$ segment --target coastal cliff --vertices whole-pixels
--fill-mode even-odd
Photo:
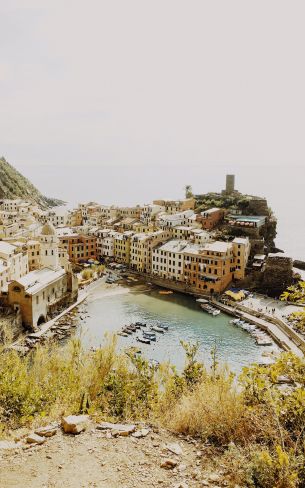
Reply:
[[[42,195],[36,187],[25,177],[19,172],[3,157],[0,160],[0,199],[12,199],[19,198],[33,201],[43,208],[51,207],[63,204],[64,202],[60,200]]]

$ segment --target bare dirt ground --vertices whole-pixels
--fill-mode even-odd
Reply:
[[[96,429],[93,424],[86,431],[78,435],[72,435],[64,434],[60,428],[54,437],[48,438],[44,445],[16,449],[12,451],[0,451],[0,488],[87,488],[91,487],[104,488],[134,488],[138,487],[193,488],[207,486],[216,487],[228,485],[220,475],[208,469],[203,447],[196,441],[175,436],[164,430],[156,432],[152,430],[145,438],[123,437],[115,437],[107,438],[107,434]],[[183,453],[175,454],[169,451],[166,447],[170,443],[180,444]],[[169,459],[178,464],[170,469],[166,469],[160,465]]]

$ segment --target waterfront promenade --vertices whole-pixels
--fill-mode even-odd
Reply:
[[[247,321],[256,325],[268,333],[284,350],[289,351],[300,357],[304,357],[305,347],[305,340],[298,335],[286,324],[275,323],[275,319],[272,320],[265,317],[260,313],[249,310],[245,307],[238,304],[232,306],[213,300],[213,304],[222,310],[234,316],[237,316]]]

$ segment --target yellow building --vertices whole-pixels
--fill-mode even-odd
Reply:
[[[160,230],[150,233],[139,233],[134,235],[131,240],[130,264],[131,268],[139,272],[142,272],[150,274],[152,270],[152,256],[154,248],[161,242],[166,242],[171,236],[171,230]]]
[[[173,214],[178,212],[182,212],[186,210],[194,210],[195,206],[195,199],[193,197],[182,200],[163,200],[165,199],[159,200],[154,200],[153,203],[155,205],[159,205],[165,208],[165,212],[169,214]]]
[[[125,264],[129,264],[130,260],[130,256],[131,238],[132,237],[134,233],[131,231],[127,231],[123,233],[116,233],[114,236],[114,260],[119,263]]]
[[[135,233],[150,233],[155,231],[158,230],[157,226],[153,223],[147,224],[147,225],[140,222],[136,222],[133,226],[133,229]]]
[[[245,278],[246,270],[251,248],[251,245],[248,237],[244,238],[238,237],[232,241],[233,246],[234,260],[235,268],[234,279],[240,280]]]

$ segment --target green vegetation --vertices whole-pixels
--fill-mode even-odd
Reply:
[[[216,193],[208,193],[204,195],[196,195],[196,209],[199,211],[203,211],[213,207],[228,208],[233,206],[242,210],[242,211],[246,211],[247,208],[251,199],[251,198],[245,195],[223,195]]]
[[[288,289],[284,292],[283,292],[280,298],[283,301],[287,301],[292,302],[298,304],[305,304],[305,281],[299,281],[298,283],[287,288]]]
[[[88,269],[84,269],[81,274],[83,280],[86,281],[92,278],[94,274],[93,270],[89,268]]]
[[[21,174],[11,165],[6,161],[4,157],[0,157],[0,198],[5,199],[24,198],[35,202],[42,207],[49,207],[63,204],[64,202],[60,200],[44,197],[31,182]]]
[[[283,292],[280,298],[282,301],[286,301],[291,302],[296,304],[305,304],[305,281],[299,281],[298,283],[287,288],[286,292]],[[305,308],[304,310],[295,312],[292,313],[289,318],[293,322],[295,326],[301,333],[305,333]]]
[[[157,367],[151,365],[132,350],[122,353],[116,352],[116,338],[108,337],[106,346],[94,352],[84,350],[78,340],[73,340],[64,348],[53,345],[49,347],[39,347],[28,356],[22,357],[12,350],[2,350],[0,366],[0,424],[3,435],[10,429],[45,422],[69,413],[88,413],[99,419],[120,420],[142,420],[164,426],[174,431],[199,437],[206,443],[211,462],[222,466],[231,487],[235,486],[267,488],[293,488],[305,486],[305,361],[285,352],[273,366],[253,365],[245,369],[237,382],[233,374],[218,364],[216,347],[212,352],[212,366],[207,368],[196,360],[198,344],[191,345],[182,343],[187,358],[184,371],[179,372],[168,363]],[[277,383],[280,375],[287,375],[294,385],[281,390]]]
[[[100,265],[91,265],[91,267],[89,268],[84,269],[81,274],[81,276],[84,281],[88,280],[94,277],[95,274],[98,278],[99,277],[103,274],[105,270],[105,266],[102,264],[98,264]]]

